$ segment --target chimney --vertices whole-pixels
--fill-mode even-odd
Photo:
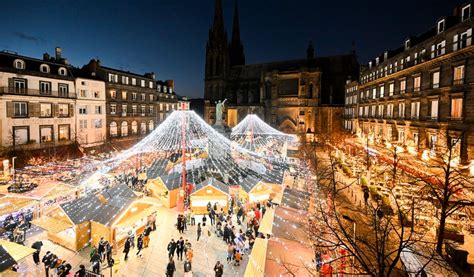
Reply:
[[[166,80],[165,82],[168,87],[171,87],[174,91],[174,80]]]
[[[56,61],[60,61],[61,59],[62,50],[61,47],[56,47],[55,50],[55,59]]]
[[[145,73],[144,76],[148,78],[155,79],[155,77],[156,77],[154,72],[148,72],[150,73]]]
[[[50,61],[50,55],[48,53],[44,53],[43,56],[43,60],[46,61]]]

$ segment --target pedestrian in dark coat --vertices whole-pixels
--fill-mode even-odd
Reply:
[[[219,277],[223,276],[223,264],[220,263],[220,261],[216,261],[218,262],[216,263],[214,268],[215,276],[217,277]]]
[[[128,255],[131,247],[131,243],[129,238],[125,241],[123,253],[125,253],[125,255],[124,260],[127,261],[128,259]]]
[[[142,257],[142,253],[141,252],[143,248],[143,239],[144,241],[143,236],[144,238],[143,234],[142,234],[138,236],[137,241],[137,248],[138,250],[136,255],[140,257],[140,258]]]
[[[36,265],[39,265],[40,261],[40,256],[41,248],[43,245],[44,244],[40,241],[37,241],[33,243],[31,247],[32,248],[36,250],[34,254],[33,252],[33,259]]]
[[[180,237],[180,239],[178,241],[176,246],[177,258],[182,261],[183,259],[184,245],[184,241],[182,237]]]
[[[174,261],[172,257],[169,258],[169,263],[167,265],[166,271],[166,275],[167,277],[171,277],[173,276],[175,271],[176,271],[176,267]]]
[[[174,255],[177,245],[177,244],[174,240],[173,238],[168,245],[167,248],[169,254],[169,258],[172,258]]]
[[[197,228],[197,240],[198,242],[201,235],[202,231],[201,227],[201,223],[198,223]]]
[[[46,274],[47,277],[49,277],[49,271],[53,256],[53,254],[49,251],[47,251],[45,255],[44,257],[43,255],[42,261],[44,265]]]

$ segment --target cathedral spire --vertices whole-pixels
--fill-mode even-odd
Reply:
[[[224,25],[223,15],[222,10],[222,1],[220,0],[216,0],[215,6],[215,10],[213,26],[213,33],[216,35],[218,35],[224,32],[225,32]]]
[[[231,66],[236,65],[241,65],[245,64],[245,59],[242,42],[241,43],[240,36],[239,18],[238,11],[238,7],[237,0],[235,0],[235,5],[233,23],[232,36],[230,46],[229,45],[230,51],[230,62]]]

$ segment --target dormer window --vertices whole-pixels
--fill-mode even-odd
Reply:
[[[13,62],[15,63],[13,64],[16,69],[25,69],[25,62],[23,60],[17,59]]]
[[[438,32],[437,32],[438,34],[444,31],[445,29],[445,19],[441,19],[443,20],[438,21]]]
[[[40,71],[44,73],[49,73],[50,71],[50,69],[48,65],[47,64],[43,64],[41,65],[40,66]]]
[[[369,64],[369,69],[372,68],[372,61],[370,61]]]
[[[462,12],[461,13],[462,17],[462,21],[464,21],[470,18],[471,9],[471,5],[469,4],[462,8]]]
[[[166,93],[167,93],[167,87],[165,86],[163,86],[163,92]]]
[[[410,39],[407,39],[405,42],[405,50],[408,50],[410,47]]]
[[[58,71],[58,74],[61,76],[65,76],[67,75],[67,71],[66,68],[62,67],[60,67]]]
[[[376,59],[376,65],[379,65],[380,58],[378,56]]]

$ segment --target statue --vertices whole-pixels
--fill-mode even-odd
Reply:
[[[222,125],[222,109],[224,105],[227,100],[228,99],[223,99],[225,100],[221,102],[219,99],[216,103],[216,121],[215,125]]]

